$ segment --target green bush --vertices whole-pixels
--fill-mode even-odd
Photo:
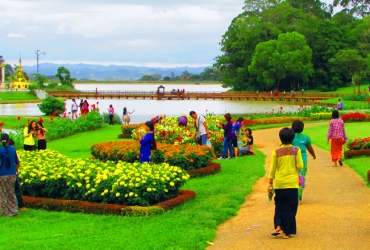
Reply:
[[[347,95],[343,97],[344,100],[355,101],[365,101],[369,98],[370,98],[370,96],[369,96],[366,94],[355,94],[353,95]]]
[[[122,134],[130,134],[140,126],[140,124],[131,124],[129,125],[123,125],[121,126]]]
[[[114,113],[113,118],[113,123],[116,124],[122,124],[122,122],[118,114],[116,113]],[[102,113],[103,122],[105,123],[109,123],[109,114],[107,113]]]
[[[64,101],[63,100],[53,97],[47,97],[47,98],[43,100],[41,104],[38,104],[38,106],[41,112],[46,114],[47,115],[57,115],[62,113],[66,110]]]

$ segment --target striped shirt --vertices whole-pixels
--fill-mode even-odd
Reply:
[[[332,138],[346,138],[346,135],[344,127],[344,122],[343,120],[339,118],[334,118],[336,119],[332,119],[329,124],[329,128],[327,138],[329,140]]]

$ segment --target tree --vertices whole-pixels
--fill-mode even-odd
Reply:
[[[53,97],[47,97],[47,98],[43,100],[41,104],[38,104],[38,106],[41,112],[47,114],[45,115],[59,114],[63,113],[66,109],[65,108],[65,104],[63,100]]]
[[[360,86],[361,82],[368,73],[369,71],[369,58],[364,58],[360,55],[358,50],[351,49],[353,50],[341,50],[336,54],[334,58],[333,58],[328,61],[339,69],[337,70],[341,70],[350,74],[352,81],[354,89],[357,81],[358,84],[358,93],[362,92]]]
[[[354,14],[358,15],[362,17],[367,15],[369,14],[370,0],[334,0],[333,4],[336,8],[339,5],[345,8],[352,14]],[[348,8],[352,7],[351,8],[351,9]]]
[[[192,73],[190,73],[186,70],[182,72],[181,76],[181,80],[184,81],[188,80],[190,78],[191,74]]]
[[[259,83],[269,87],[279,88],[280,81],[288,76],[293,76],[299,78],[304,82],[308,82],[308,77],[313,74],[313,67],[311,62],[312,58],[312,51],[306,43],[306,40],[304,36],[296,32],[291,32],[293,33],[280,34],[277,40],[271,40],[266,42],[262,42],[257,45],[251,64],[248,69],[251,74],[256,76]]]
[[[168,76],[165,76],[163,79],[163,81],[170,81],[172,79]]]
[[[59,67],[57,70],[57,74],[54,75],[59,79],[62,85],[65,85],[72,86],[72,84],[75,79],[71,77],[70,71],[67,68],[63,67]]]
[[[42,89],[44,87],[44,83],[49,81],[49,79],[46,75],[40,74],[34,74],[32,75],[34,79],[35,79],[37,84],[40,89]]]
[[[157,81],[158,81],[162,79],[162,75],[157,73],[153,75],[152,75],[156,82]]]
[[[141,77],[140,81],[155,81],[155,78],[151,75],[145,75]]]

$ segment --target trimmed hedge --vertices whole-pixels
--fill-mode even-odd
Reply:
[[[361,150],[348,150],[344,152],[345,159],[346,158],[352,158],[362,156],[370,156],[370,149],[363,149]]]

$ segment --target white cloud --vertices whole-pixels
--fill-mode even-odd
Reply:
[[[8,33],[7,37],[12,38],[21,38],[28,37],[26,35],[19,33]]]

